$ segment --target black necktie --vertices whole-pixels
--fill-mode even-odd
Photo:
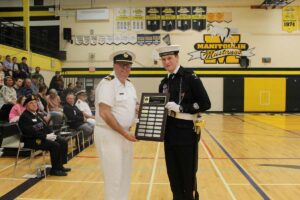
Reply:
[[[169,78],[170,80],[174,79],[175,75],[175,73],[173,73],[169,75]]]

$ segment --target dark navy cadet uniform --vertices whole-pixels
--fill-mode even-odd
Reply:
[[[194,120],[200,112],[207,110],[212,106],[206,91],[201,81],[193,71],[184,68],[180,66],[180,67],[176,74],[171,74],[162,80],[159,86],[159,93],[169,93],[169,102],[174,102],[180,105],[180,113],[172,112],[174,111],[169,112],[167,119],[164,144],[165,150],[165,156],[168,175],[174,200],[192,200],[197,199],[198,194],[194,194],[196,186],[196,176],[198,156],[198,142],[200,138],[196,134],[194,126]]]

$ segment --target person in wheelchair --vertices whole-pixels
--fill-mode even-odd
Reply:
[[[37,113],[38,107],[37,103],[37,99],[34,95],[29,95],[26,99],[23,104],[26,109],[22,114],[19,119],[18,125],[22,133],[22,139],[24,143],[24,147],[33,149],[38,150],[46,150],[50,152],[51,163],[52,167],[50,171],[50,175],[59,176],[66,176],[68,172],[72,169],[62,166],[67,163],[67,156],[68,146],[67,141],[63,138],[54,134],[42,117]]]

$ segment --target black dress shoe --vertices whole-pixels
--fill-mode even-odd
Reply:
[[[62,167],[64,168],[60,169],[64,172],[70,172],[71,170],[71,168]]]
[[[52,170],[51,168],[50,173],[50,175],[57,176],[67,176],[67,173],[61,170]]]

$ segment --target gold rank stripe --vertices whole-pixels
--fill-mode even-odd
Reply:
[[[23,12],[21,11],[15,11],[11,12],[0,12],[0,17],[23,17]],[[37,16],[39,17],[42,16],[55,16],[55,13],[54,12],[44,11],[30,11],[30,16],[35,16],[33,17]]]
[[[231,71],[225,70],[220,70],[216,71],[212,70],[194,70],[195,73],[199,75],[300,75],[300,70],[298,71],[269,71],[255,70],[251,71],[247,70],[248,71],[238,70],[229,70]],[[102,71],[96,71],[92,72],[86,71],[77,71],[71,70],[73,71],[68,71],[65,69],[66,71],[63,72],[64,75],[105,75],[109,74],[113,71],[112,70],[106,71],[108,70]],[[150,70],[134,70],[134,68],[131,72],[132,75],[163,75],[167,74],[167,72],[163,70],[158,70],[154,71]]]

